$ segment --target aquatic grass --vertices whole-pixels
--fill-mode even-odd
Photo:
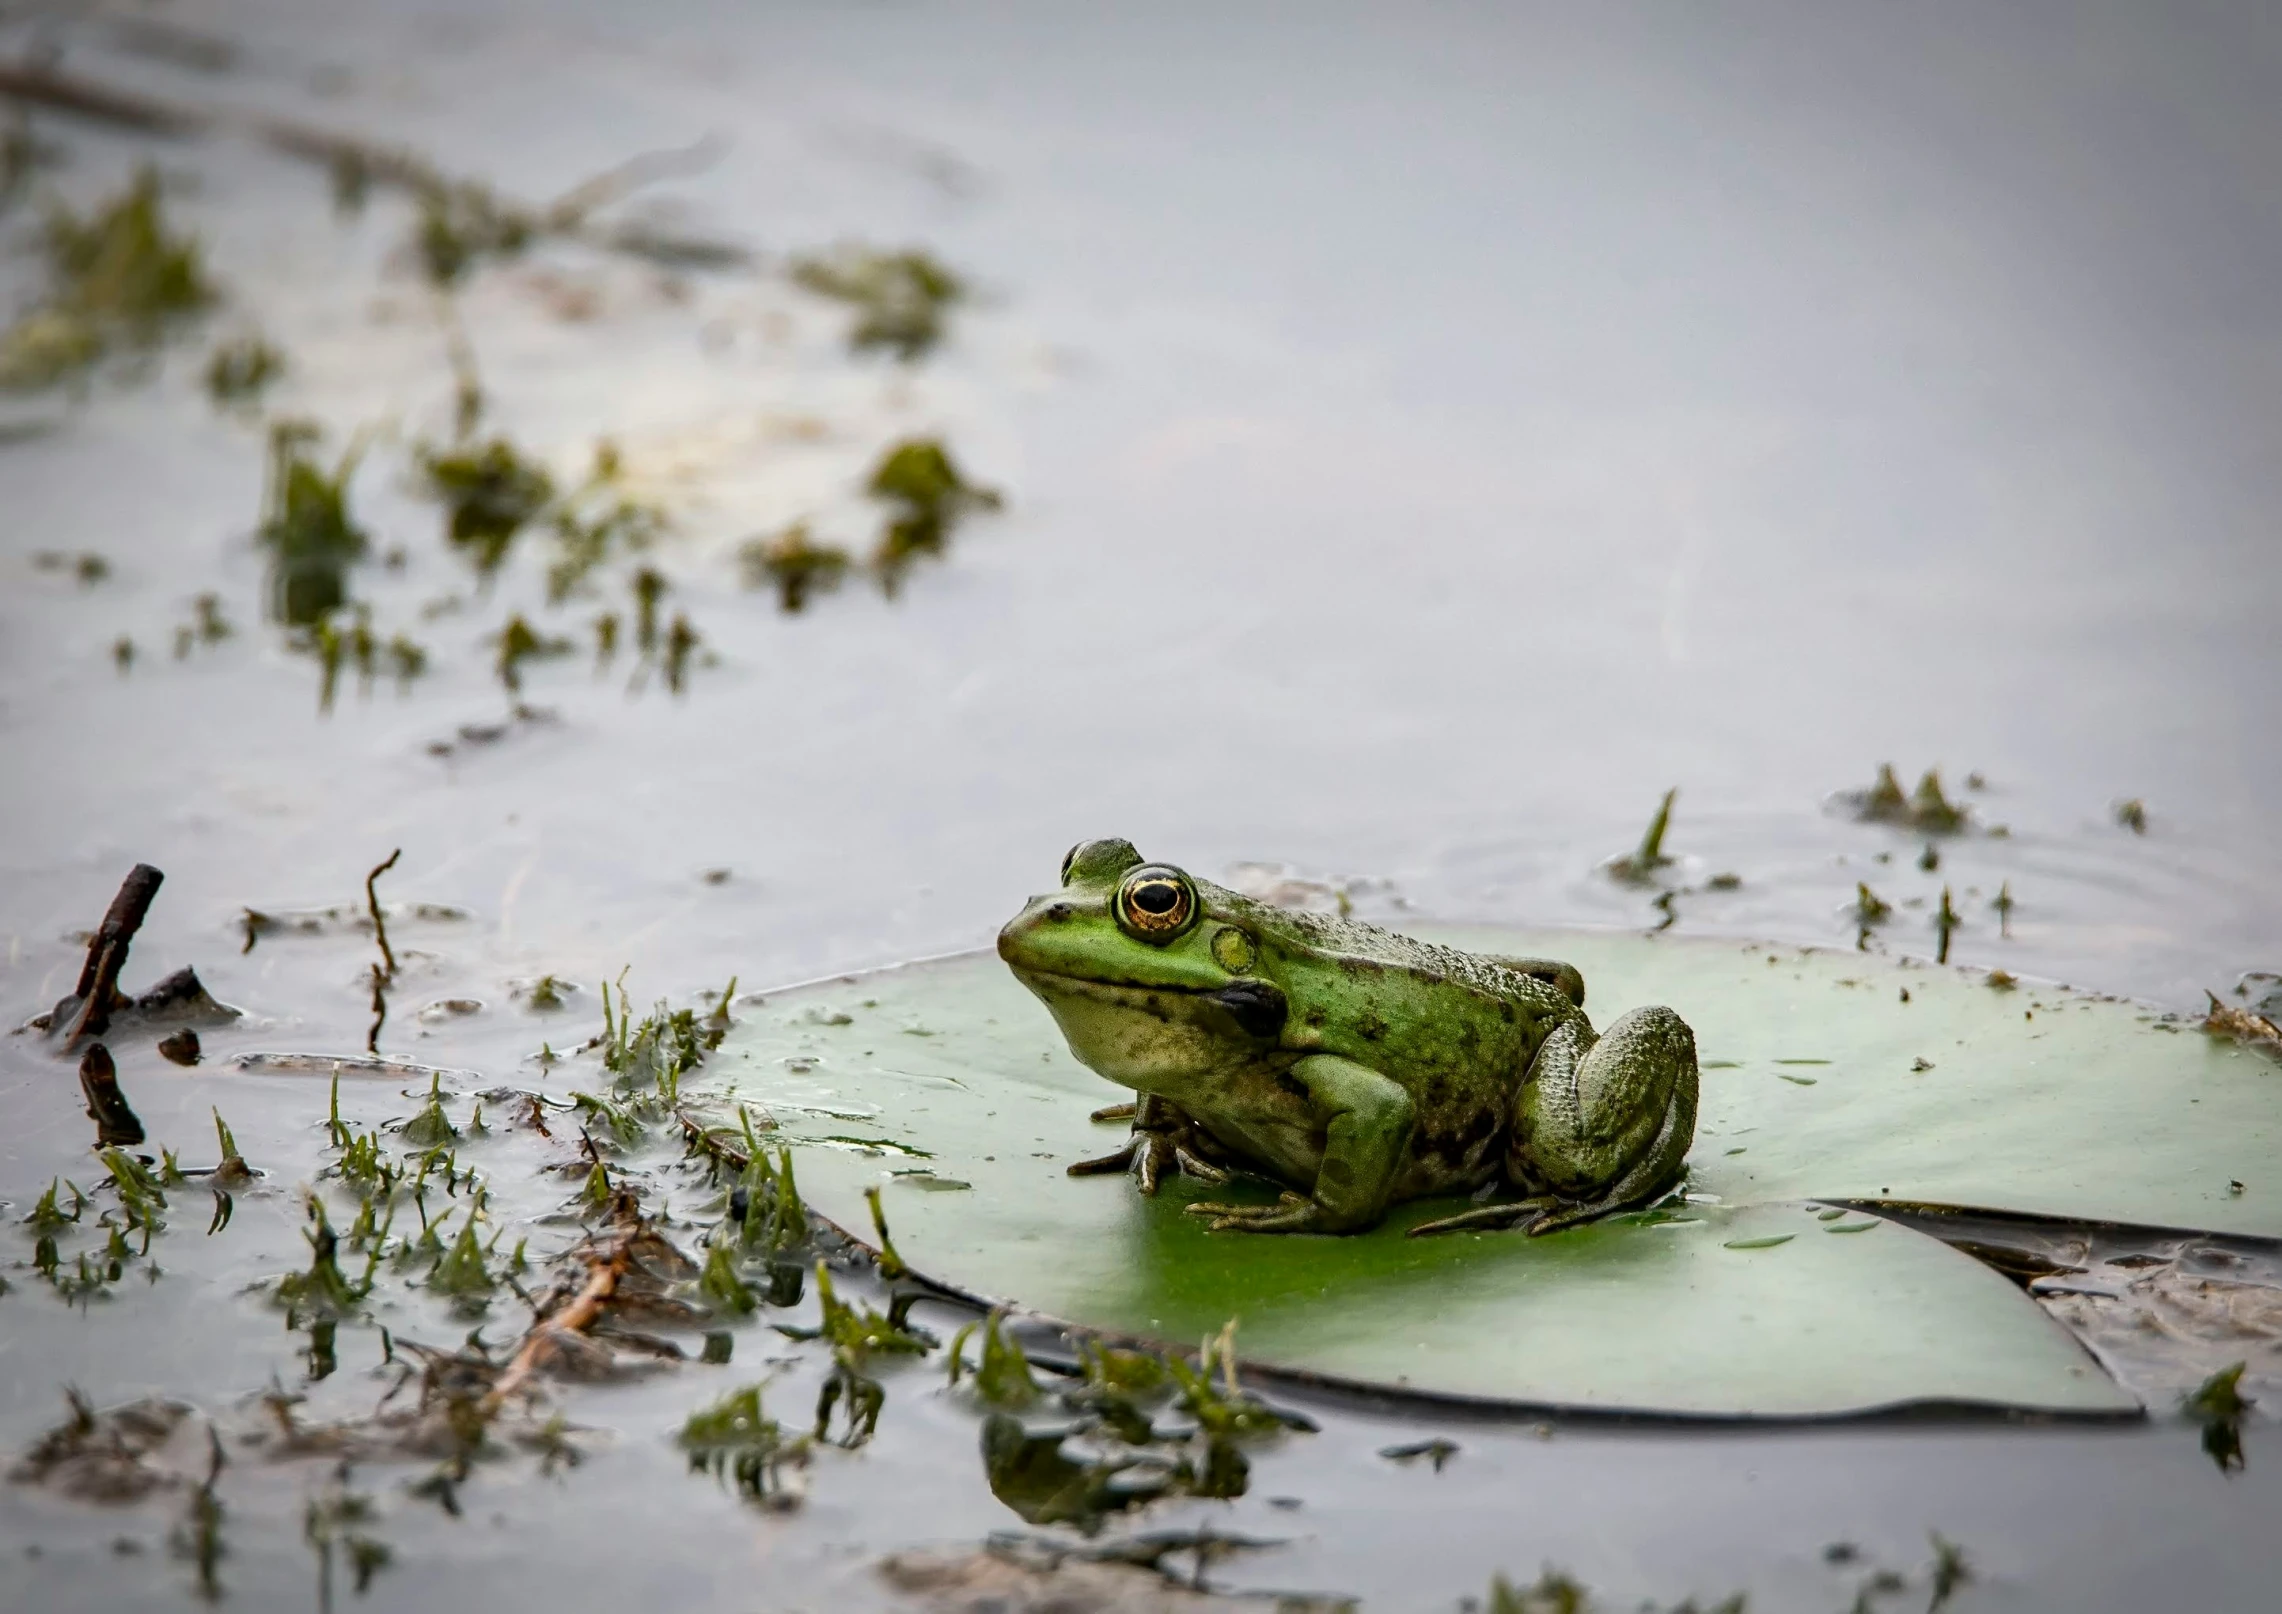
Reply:
[[[1637,848],[1633,852],[1608,860],[1602,867],[1612,879],[1629,884],[1647,884],[1653,881],[1658,870],[1671,864],[1675,860],[1663,851],[1663,842],[1668,831],[1677,791],[1675,786],[1664,794]]]
[[[477,1315],[486,1309],[490,1295],[501,1281],[491,1271],[489,1261],[490,1251],[480,1240],[476,1216],[471,1211],[463,1220],[459,1234],[444,1251],[428,1274],[426,1288],[451,1298],[461,1315]]]
[[[711,1247],[697,1285],[699,1294],[719,1313],[742,1316],[751,1314],[759,1305],[753,1291],[742,1279],[731,1244],[716,1241]]]
[[[303,1232],[312,1254],[309,1268],[304,1272],[287,1274],[278,1279],[272,1293],[273,1301],[294,1317],[341,1318],[359,1315],[374,1283],[380,1257],[379,1248],[372,1249],[362,1276],[352,1281],[343,1271],[338,1260],[339,1241],[330,1224],[322,1201],[312,1193],[306,1201],[309,1226]]]
[[[450,1119],[444,1107],[440,1073],[432,1077],[426,1104],[416,1115],[402,1124],[399,1134],[405,1142],[421,1149],[431,1149],[457,1142],[461,1135]]]
[[[1178,1403],[1206,1437],[1222,1439],[1245,1439],[1291,1429],[1310,1430],[1314,1426],[1303,1417],[1270,1407],[1241,1389],[1238,1380],[1234,1339],[1236,1323],[1232,1318],[1217,1335],[1205,1339],[1194,1367],[1177,1354],[1165,1358],[1165,1365],[1177,1388]],[[1221,1377],[1218,1386],[1213,1381],[1216,1370]]]
[[[991,1407],[1026,1408],[1039,1399],[1041,1393],[1020,1342],[1004,1332],[1008,1312],[1002,1308],[992,1311],[985,1320],[967,1323],[955,1334],[949,1348],[948,1377],[954,1387],[964,1378],[972,1380],[976,1396]],[[980,1356],[972,1371],[965,1371],[964,1352],[967,1341],[979,1332],[981,1337]]]

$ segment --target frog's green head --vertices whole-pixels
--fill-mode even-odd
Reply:
[[[1262,928],[1269,911],[1169,865],[1147,863],[1126,840],[1084,841],[1064,857],[1060,889],[1034,898],[1000,932],[998,950],[1020,980],[1051,1010],[1078,1058],[1106,1077],[1146,1091],[1160,1090],[1163,1079],[1194,1075],[1277,1043],[1289,1012],[1284,992],[1272,978],[1272,941]]]

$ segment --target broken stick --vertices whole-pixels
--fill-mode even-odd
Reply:
[[[50,1033],[62,1029],[67,1049],[87,1037],[98,1036],[108,1029],[112,1011],[128,1002],[116,987],[131,945],[165,876],[148,864],[137,864],[126,877],[89,944],[82,972],[73,995],[57,1005],[49,1020]]]

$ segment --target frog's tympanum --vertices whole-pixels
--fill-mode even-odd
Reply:
[[[1269,1177],[1287,1189],[1276,1205],[1190,1204],[1218,1230],[1339,1233],[1371,1228],[1394,1202],[1510,1186],[1520,1197],[1432,1225],[1526,1224],[1539,1234],[1656,1200],[1679,1183],[1695,1125],[1699,1073],[1691,1029],[1668,1007],[1634,1008],[1597,1036],[1583,1011],[1584,981],[1567,963],[1466,954],[1350,920],[1273,908],[1140,856],[1125,840],[1083,842],[1065,857],[1060,890],[1035,898],[999,935],[999,953],[1053,1014],[1075,1057],[1102,1076],[1139,1094],[1131,1140],[1116,1154],[1070,1166],[1072,1174],[1131,1170],[1150,1194],[1168,1172],[1219,1183],[1235,1172]]]

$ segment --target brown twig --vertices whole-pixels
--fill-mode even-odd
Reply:
[[[633,1266],[635,1247],[648,1229],[638,1220],[585,1251],[588,1267],[584,1282],[564,1304],[536,1319],[482,1400],[481,1410],[485,1419],[496,1416],[561,1347],[562,1335],[588,1333],[613,1299],[620,1282]]]
[[[388,858],[371,870],[365,883],[369,911],[375,929],[376,939],[384,961],[386,978],[391,982],[397,972],[397,963],[386,934],[384,917],[377,899],[376,883],[379,876],[393,868],[401,855],[401,847],[391,852]]]
[[[101,1035],[108,1028],[113,1008],[124,1002],[116,984],[132,943],[165,876],[148,864],[137,864],[125,878],[90,943],[76,991],[50,1018],[51,1031],[69,1019],[64,1035],[67,1048],[85,1037]]]

